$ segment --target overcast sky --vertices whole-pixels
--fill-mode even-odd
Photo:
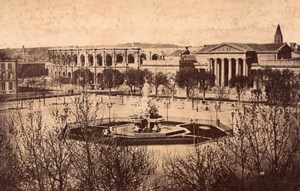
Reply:
[[[181,45],[200,45],[212,43],[233,42],[241,42],[264,43],[273,42],[274,35],[278,22],[281,26],[285,42],[295,42],[300,43],[300,0],[294,0],[38,0],[37,0],[1,0],[0,19],[0,48],[17,47],[57,46],[80,45],[111,45],[129,42],[164,43],[169,43]]]

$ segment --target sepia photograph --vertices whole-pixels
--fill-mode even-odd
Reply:
[[[86,0],[1,0],[0,17],[0,152],[0,191],[300,191],[300,116],[298,107],[300,103],[300,1],[295,0]]]

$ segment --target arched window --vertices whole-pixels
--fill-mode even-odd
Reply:
[[[152,56],[152,60],[158,60],[159,59],[159,55],[157,54],[153,54]]]
[[[117,64],[118,63],[122,63],[123,62],[123,58],[122,54],[117,54],[116,59]]]
[[[140,57],[140,64],[143,64],[143,61],[146,60],[146,55],[145,54],[141,54]]]
[[[131,54],[129,54],[128,57],[128,63],[134,63],[135,61],[135,59],[133,55]]]

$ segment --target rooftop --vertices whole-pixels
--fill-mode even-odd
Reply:
[[[243,52],[253,51],[258,52],[277,52],[283,47],[288,45],[285,43],[271,43],[263,44],[245,43],[222,43],[220,44],[214,44],[206,45],[198,52],[199,54],[204,53],[208,53],[223,46],[227,46],[240,51]],[[226,51],[227,50],[223,51],[226,52]]]

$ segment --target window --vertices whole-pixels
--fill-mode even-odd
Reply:
[[[1,70],[5,70],[5,63],[1,63]]]
[[[5,82],[2,82],[1,85],[1,90],[5,91]]]
[[[12,63],[8,63],[8,70],[12,70]]]
[[[12,90],[13,88],[13,83],[11,82],[9,82],[9,90]]]

